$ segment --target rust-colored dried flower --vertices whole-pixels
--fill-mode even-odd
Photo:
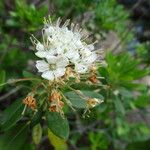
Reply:
[[[33,110],[37,109],[36,108],[36,102],[35,98],[31,95],[28,95],[24,100],[23,98],[23,103],[29,107]]]
[[[63,98],[62,97],[60,93],[61,92],[59,92],[55,90],[53,90],[49,98],[49,100],[50,102],[59,101]]]
[[[89,77],[89,79],[92,83],[97,84],[95,83],[99,83],[99,80],[98,80],[96,75],[93,75]]]
[[[51,103],[50,102],[50,106],[49,110],[53,112],[57,112],[61,114],[63,114],[63,110],[62,109],[64,105],[64,103],[65,102],[61,101],[62,97],[60,93],[61,92],[56,91],[58,90],[53,90],[49,99],[49,100]]]
[[[64,78],[68,79],[70,77],[75,77],[75,73],[73,69],[71,67],[67,67],[66,70],[64,77]]]

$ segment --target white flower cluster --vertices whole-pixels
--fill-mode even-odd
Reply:
[[[45,26],[42,33],[43,33],[43,43],[40,42],[34,38],[34,40],[32,39],[36,45],[36,51],[35,55],[42,59],[43,60],[40,60],[36,61],[36,66],[38,70],[38,71],[42,73],[42,77],[48,80],[53,80],[63,76],[65,73],[67,67],[69,66],[73,66],[73,68],[77,73],[81,74],[86,73],[91,66],[95,61],[97,59],[97,55],[96,54],[93,50],[94,50],[94,48],[93,44],[86,44],[84,40],[82,35],[82,31],[75,26],[76,25],[71,24],[71,29],[68,28],[69,21],[65,21],[64,25],[60,26],[60,19],[58,19],[56,23],[52,24],[50,20],[45,21]]]

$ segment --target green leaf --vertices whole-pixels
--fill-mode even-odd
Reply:
[[[60,114],[56,112],[47,112],[46,115],[46,119],[48,127],[55,135],[61,138],[66,140],[68,138],[69,134],[69,127],[68,120],[66,118],[62,118],[62,116],[60,116]]]
[[[149,98],[150,100],[150,95],[143,95],[145,94],[141,95],[134,101],[134,103],[137,107],[142,108],[143,106],[143,108],[147,106],[149,106],[149,101],[150,103]]]
[[[109,74],[103,74],[104,76],[107,80],[108,84],[111,84],[113,88],[120,87],[124,87],[134,89],[130,87],[133,85],[134,85],[134,83],[133,81],[143,77],[146,75],[150,74],[149,73],[148,69],[140,69],[139,60],[137,59],[135,59],[128,54],[130,53],[125,52],[121,53],[118,55],[114,55],[110,52],[106,54],[106,61],[108,65],[106,69],[108,73]]]
[[[122,100],[117,99],[119,98],[117,96],[115,100],[114,98],[114,103],[117,111],[124,115],[125,115],[125,110],[123,105],[121,101]]]
[[[31,121],[31,122],[30,126],[33,127],[41,121],[42,117],[42,112],[39,110],[34,116]]]
[[[132,98],[133,97],[132,92],[123,87],[120,87],[118,90],[120,94],[124,97],[128,98]]]
[[[6,76],[6,72],[3,70],[1,71],[0,72],[0,85],[2,85],[5,81]],[[3,86],[0,86],[0,92],[2,90]]]
[[[0,135],[0,149],[3,150],[18,150],[22,149],[23,146],[27,138],[28,128],[28,124],[22,124],[24,125],[20,124],[22,125],[18,125],[14,127],[10,130],[2,135]]]
[[[146,150],[150,149],[150,139],[148,140],[147,140],[140,142],[133,142],[128,144],[125,150]]]
[[[36,150],[35,146],[32,142],[31,144],[29,143],[25,143],[21,149],[22,150]]]
[[[31,73],[27,71],[23,71],[23,76],[26,78],[31,78],[36,76]]]
[[[100,149],[105,150],[107,150],[108,149],[109,141],[105,133],[104,132],[100,132],[100,131],[96,133],[92,132],[89,132],[88,134],[89,140],[91,144],[89,145],[91,145],[91,149],[94,150],[98,150],[96,149],[102,150]]]
[[[35,144],[38,145],[40,143],[42,136],[42,128],[40,124],[37,124],[37,125],[33,127],[32,133],[32,137]]]
[[[51,132],[52,131],[48,129],[48,137],[51,143],[55,149],[56,150],[68,150],[67,144],[65,140],[58,137]]]
[[[2,118],[1,123],[1,128],[5,131],[9,129],[17,123],[19,119],[20,120],[22,118],[22,114],[21,114],[23,110],[24,107],[21,100],[16,100],[15,102],[6,109],[4,111],[1,120]]]
[[[87,107],[86,100],[84,100],[78,95],[73,91],[69,91],[71,92],[66,92],[64,95],[69,99],[72,104],[72,106],[79,108],[86,108]],[[91,91],[81,91],[85,96],[91,98],[104,99],[103,96],[98,93]]]

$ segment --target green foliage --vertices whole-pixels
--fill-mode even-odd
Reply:
[[[101,0],[98,4],[95,10],[96,18],[95,18],[99,25],[106,30],[113,30],[120,34],[121,34],[125,31],[127,23],[126,21],[129,15],[124,9],[122,5],[117,5],[117,4],[116,0]]]
[[[21,50],[19,47],[21,44],[22,43],[18,44],[16,37],[12,39],[12,37],[6,34],[5,36],[4,34],[4,39],[3,43],[0,44],[0,64],[1,62],[0,69],[3,70],[7,70],[7,76],[6,78],[20,77],[22,72],[22,68],[23,69],[26,67],[27,63],[27,58],[31,58],[26,55],[25,51]],[[15,65],[15,70],[11,68],[14,68]],[[19,59],[18,57],[19,55]],[[2,75],[1,73],[0,75]]]
[[[37,9],[33,4],[28,5],[25,0],[19,1],[21,0],[15,0],[15,2],[16,10],[12,11],[10,11],[10,20],[9,18],[6,22],[6,26],[7,25],[10,27],[21,28],[21,30],[26,31],[26,30],[29,31],[33,31],[41,26],[43,22],[43,15],[44,17],[48,10],[48,9],[46,5],[41,7]]]
[[[78,94],[72,91],[69,92],[65,93],[65,96],[68,97],[68,98],[72,104],[72,106],[79,108],[86,108],[87,106],[86,100],[84,100],[78,95],[76,95]],[[90,98],[95,98],[103,100],[103,96],[98,93],[90,91],[81,91],[81,93]]]
[[[38,145],[40,143],[42,136],[42,128],[40,124],[38,124],[34,126],[32,132],[32,137],[35,144]]]
[[[66,118],[62,118],[62,116],[59,116],[61,115],[55,112],[47,112],[46,117],[47,124],[49,129],[57,136],[61,138],[66,140],[68,138],[69,134],[69,127],[68,120]]]
[[[3,85],[5,83],[6,73],[3,69],[1,72],[0,70],[0,85]],[[0,86],[0,92],[2,90],[3,86]]]
[[[15,125],[16,125],[16,121],[17,123],[23,116],[22,117],[23,106],[22,102],[20,100],[16,100],[14,103],[4,110],[3,114],[2,115],[1,121],[1,125],[0,127],[3,128],[1,129],[5,131],[9,129]]]
[[[108,148],[109,142],[105,133],[101,132],[96,133],[96,134],[92,132],[90,132],[89,135],[89,139],[92,144],[91,145],[91,150],[98,150],[96,149],[107,150]]]
[[[144,42],[146,43],[140,44],[138,45],[137,49],[138,55],[145,64],[149,65],[150,63],[150,42]]]
[[[58,10],[57,15],[60,16],[65,16],[66,14],[66,9],[67,7],[67,12],[69,16],[67,16],[72,18],[74,16],[80,15],[80,14],[85,12],[85,11],[89,9],[89,6],[93,6],[95,3],[95,1],[93,0],[74,0],[70,1],[66,0],[55,0],[53,1]]]
[[[48,129],[48,137],[52,145],[54,146],[55,150],[68,150],[66,142],[64,139],[58,137],[54,134]]]
[[[125,109],[123,105],[121,100],[116,96],[115,100],[114,98],[114,103],[116,110],[117,113],[122,113],[120,114],[125,115]]]
[[[143,95],[138,96],[135,101],[134,103],[136,107],[143,108],[147,107],[149,104],[150,95],[143,94]]]
[[[127,146],[126,150],[145,150],[150,149],[150,142],[148,139],[147,141],[141,142],[136,142],[132,143]]]
[[[40,121],[41,123],[42,117],[42,113],[43,112],[39,111],[33,116],[31,123],[31,127],[33,127],[39,123]]]
[[[135,84],[133,81],[143,77],[149,74],[149,70],[144,70],[139,68],[139,64],[140,64],[138,60],[136,60],[129,55],[130,54],[124,53],[123,53],[119,55],[114,55],[111,53],[107,53],[106,57],[106,61],[109,67],[100,69],[100,74],[101,72],[103,76],[105,76],[107,81],[112,88],[121,87],[126,87],[130,89],[134,88],[138,88],[139,84]]]
[[[26,139],[27,140],[28,124],[20,124],[14,127],[5,134],[4,135],[0,135],[0,144],[1,150],[18,150],[23,149],[23,148],[25,144]]]

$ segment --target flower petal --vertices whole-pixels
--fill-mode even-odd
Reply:
[[[42,45],[39,41],[36,45],[36,50],[40,51],[44,51],[44,45]]]
[[[70,59],[70,60],[74,62],[75,60],[79,59],[79,55],[80,56],[78,52],[79,51],[74,50],[70,50],[66,52],[65,55],[66,57]]]
[[[47,36],[51,36],[52,35],[54,31],[54,27],[50,26],[47,28],[45,28],[45,33]]]
[[[94,62],[97,58],[97,57],[96,53],[92,52],[91,55],[83,60],[85,63],[90,64]]]
[[[47,56],[47,52],[45,51],[39,51],[35,53],[36,56],[40,58],[43,58]]]
[[[57,60],[57,57],[55,56],[47,55],[46,58],[49,64],[56,64]]]
[[[82,56],[85,57],[89,57],[90,56],[92,52],[88,49],[83,49],[81,52]]]
[[[91,51],[95,50],[94,49],[94,45],[93,44],[89,44],[88,46],[87,44],[87,48]]]
[[[53,71],[56,78],[63,76],[65,74],[66,68],[58,68],[54,71]]]
[[[57,67],[61,68],[62,67],[66,67],[69,63],[69,61],[66,57],[62,56],[58,56],[60,57],[57,57],[57,63],[56,61]]]
[[[80,63],[76,64],[75,65],[75,70],[79,73],[84,73],[88,70],[88,66]]]
[[[37,68],[39,72],[44,72],[48,70],[49,70],[49,64],[47,63],[43,60],[38,60],[40,61],[36,61],[36,68]]]
[[[45,79],[50,80],[54,80],[54,75],[52,71],[48,71],[44,72],[41,76]]]

